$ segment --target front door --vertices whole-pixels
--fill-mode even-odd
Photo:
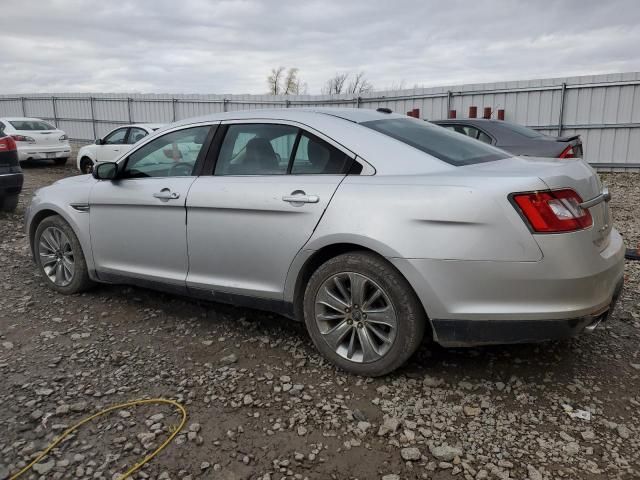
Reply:
[[[96,157],[98,162],[112,161],[118,158],[123,152],[123,148],[125,144],[128,128],[124,127],[115,130],[108,134],[103,140],[102,144],[97,146],[97,152]]]
[[[204,144],[211,127],[207,125],[176,130],[157,138],[135,150],[119,164],[120,171],[116,180],[98,182],[92,190],[90,197],[90,231],[94,261],[99,277],[107,280],[122,276],[136,278],[184,288],[187,270],[186,219],[185,203],[189,189],[196,178],[195,174],[197,166],[204,155]]]
[[[187,201],[187,233],[190,264],[187,285],[189,289],[208,292],[215,298],[213,291],[253,296],[276,300],[282,300],[287,272],[294,258],[310,237],[323,214],[335,191],[353,162],[352,158],[325,141],[304,131],[293,125],[240,123],[229,125],[220,150],[213,175],[199,177],[192,186]]]

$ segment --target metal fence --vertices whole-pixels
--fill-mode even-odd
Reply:
[[[617,169],[640,168],[640,72],[628,73],[441,87],[375,92],[359,95],[306,95],[302,96],[161,94],[50,94],[0,95],[0,116],[30,116],[49,120],[77,141],[91,141],[122,124],[151,122],[165,123],[210,113],[265,108],[286,108],[324,106],[363,108],[387,107],[397,112],[408,112],[418,108],[420,118],[434,120],[447,118],[449,111],[456,110],[457,118],[464,118],[472,105],[482,112],[487,106],[495,114],[500,109],[504,110],[505,120],[519,123],[551,135],[581,134],[584,146],[586,160],[599,167]]]

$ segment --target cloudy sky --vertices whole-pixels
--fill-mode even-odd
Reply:
[[[319,93],[328,78],[338,72],[364,71],[375,88],[426,86],[631,71],[640,71],[640,0],[476,0],[307,0],[150,0],[146,1],[112,0],[86,1],[60,0],[2,0],[0,19],[0,93],[65,92],[267,93],[266,75],[276,66],[298,67],[310,93]]]

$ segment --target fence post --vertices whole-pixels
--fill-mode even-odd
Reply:
[[[178,100],[176,98],[172,98],[172,120],[174,123],[177,119],[176,106]]]
[[[22,111],[23,117],[25,117],[27,116],[26,109],[26,99],[23,95],[23,97],[20,97],[21,101]]]
[[[58,120],[56,104],[56,97],[54,96],[51,97],[53,113],[54,123],[57,129],[58,127]]]
[[[229,99],[225,98],[223,98],[223,112],[227,112],[228,111],[228,107]]]
[[[452,98],[452,93],[449,89],[447,92],[447,117],[445,118],[453,118],[449,115],[451,115],[452,108],[451,110]]]
[[[132,115],[132,111],[131,107],[133,99],[131,98],[127,98],[128,117],[129,123],[133,123]]]
[[[291,104],[290,100],[286,99],[288,100],[285,100],[285,107],[288,108],[290,107],[290,102]]]
[[[94,100],[95,100],[93,96],[90,96],[90,105],[91,117],[92,127],[94,139],[97,139],[96,122],[94,110]]]
[[[356,108],[361,108],[361,103],[362,99],[359,95],[356,99]]]
[[[560,103],[560,107],[558,123],[558,127],[557,136],[561,136],[563,128],[563,118],[565,99],[566,88],[566,84],[564,81],[562,84]]]

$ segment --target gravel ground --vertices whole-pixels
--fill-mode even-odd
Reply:
[[[107,406],[142,397],[168,397],[182,402],[188,410],[188,424],[171,445],[133,477],[167,479],[451,479],[514,478],[518,480],[640,478],[640,262],[626,263],[627,285],[618,309],[606,325],[590,335],[566,341],[532,345],[467,349],[444,349],[425,345],[405,367],[390,376],[373,380],[345,375],[324,362],[314,350],[302,326],[274,315],[122,286],[99,286],[85,294],[65,297],[48,290],[32,264],[22,224],[24,208],[34,189],[76,172],[70,167],[35,165],[25,168],[26,186],[17,212],[0,216],[0,480],[24,466],[66,427]],[[118,412],[93,420],[39,463],[25,478],[115,478],[169,436],[181,417],[168,406],[143,406]],[[636,174],[603,174],[614,196],[611,204],[617,226],[632,246],[640,242],[640,176]]]

